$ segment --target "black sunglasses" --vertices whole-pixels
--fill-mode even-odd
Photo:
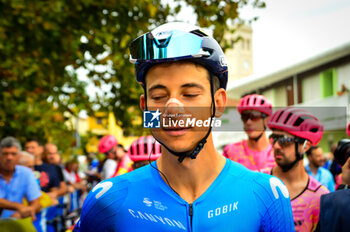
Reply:
[[[248,121],[248,119],[252,119],[250,120],[255,121],[259,119],[267,117],[266,116],[266,115],[260,112],[253,111],[251,112],[242,112],[241,116],[241,120],[244,122]]]
[[[296,142],[301,143],[303,143],[305,140],[299,138],[295,138],[287,136],[288,135],[283,135],[271,134],[269,137],[269,139],[272,139],[272,144],[274,145],[277,141],[280,147],[286,147]]]

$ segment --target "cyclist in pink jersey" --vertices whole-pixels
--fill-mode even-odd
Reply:
[[[272,147],[265,133],[267,121],[272,112],[272,104],[263,96],[254,94],[252,95],[248,95],[242,98],[237,108],[241,116],[245,131],[248,136],[248,140],[243,140],[239,142],[227,145],[224,149],[223,154],[224,156],[245,166],[250,169],[264,172],[266,169],[270,169],[276,165],[274,160]]]
[[[123,145],[119,144],[118,144],[116,148],[116,154],[117,166],[114,173],[112,177],[118,176],[129,172],[133,164],[132,160],[130,158],[124,148]]]
[[[275,112],[271,117],[267,125],[272,131],[271,137],[274,150],[274,155],[277,166],[272,169],[270,173],[275,176],[280,178],[287,187],[290,195],[294,222],[296,231],[306,232],[307,231],[313,231],[316,227],[319,218],[320,204],[320,197],[324,194],[329,193],[328,189],[322,185],[312,177],[307,174],[303,164],[303,154],[310,149],[311,146],[316,146],[322,138],[323,132],[323,126],[319,120],[313,115],[301,109],[285,108]]]
[[[106,156],[106,161],[104,162],[101,175],[103,180],[127,173],[132,165],[132,161],[130,159],[125,153],[124,149],[118,142],[115,136],[111,135],[105,135],[100,141],[98,147],[100,153],[104,153]]]

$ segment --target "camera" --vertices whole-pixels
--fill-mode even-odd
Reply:
[[[334,153],[334,158],[337,163],[342,166],[343,166],[349,157],[350,155],[350,139],[343,139],[339,141],[336,149]]]

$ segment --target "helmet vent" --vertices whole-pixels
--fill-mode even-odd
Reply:
[[[278,122],[281,116],[284,112],[285,111],[281,111],[276,120],[276,122]]]
[[[148,154],[149,150],[148,152],[148,145],[145,140],[144,147],[144,153],[147,154]]]
[[[309,119],[313,119],[313,117],[307,116],[303,116],[299,117],[293,125],[294,126],[299,126],[304,120]]]
[[[247,106],[249,104],[250,98],[248,98],[247,101]]]
[[[287,122],[292,115],[294,113],[289,113],[287,117],[284,122],[284,124],[287,123]]]
[[[257,98],[254,98],[253,104],[255,105],[256,103]]]
[[[299,117],[295,122],[293,125],[293,126],[297,126],[296,127],[300,125],[304,120],[302,117]]]
[[[152,145],[152,150],[151,154],[155,154],[156,152],[155,142],[153,142]]]
[[[318,128],[313,128],[309,130],[311,131],[310,132],[316,133],[317,131],[318,133]]]
[[[140,154],[140,151],[139,146],[136,146],[137,150],[136,148],[136,154]]]
[[[261,105],[262,105],[266,102],[265,101],[263,98],[261,101]]]
[[[201,37],[206,37],[207,35],[201,31],[197,29],[198,30],[194,30],[190,32]]]

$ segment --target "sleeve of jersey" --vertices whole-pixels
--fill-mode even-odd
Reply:
[[[112,220],[119,211],[118,210],[127,196],[128,192],[127,185],[126,186],[127,180],[121,180],[118,178],[112,178],[101,182],[92,189],[85,200],[82,210],[80,218],[74,229],[74,232],[86,232],[105,231],[109,224],[114,224],[114,221]]]
[[[257,173],[257,178],[254,179],[254,191],[257,201],[259,214],[262,216],[260,231],[266,231],[284,232],[295,231],[292,212],[291,204],[288,191],[285,185],[276,177],[261,173]]]

